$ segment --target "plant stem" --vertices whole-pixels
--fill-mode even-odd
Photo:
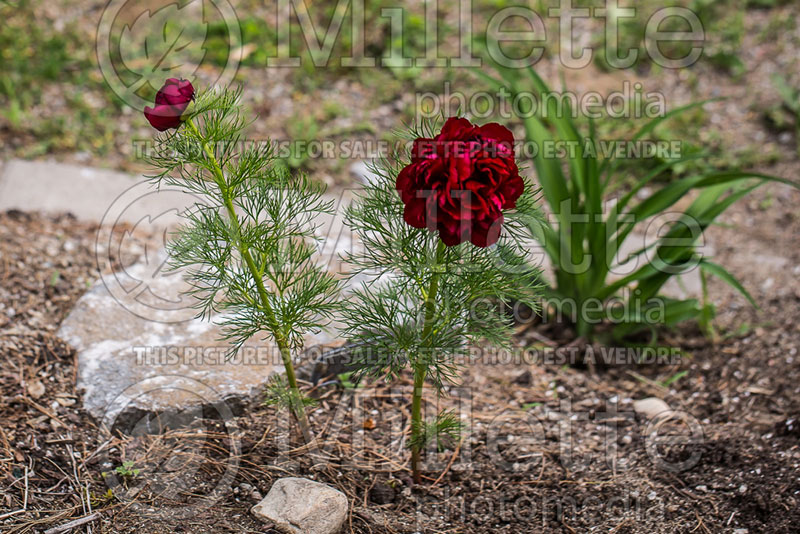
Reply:
[[[706,272],[702,267],[699,269],[701,282],[702,298],[702,309],[699,321],[701,329],[706,337],[710,339],[713,344],[715,344],[720,340],[713,324],[714,312],[713,304],[710,302],[708,292]]]
[[[439,239],[436,251],[436,257],[434,267],[425,301],[425,314],[421,339],[423,346],[429,350],[423,350],[423,354],[417,354],[417,361],[414,366],[414,388],[412,400],[411,428],[412,434],[412,457],[411,462],[414,482],[418,484],[422,482],[420,468],[420,459],[423,429],[421,410],[423,391],[428,365],[426,358],[430,357],[431,344],[428,340],[432,332],[436,308],[436,298],[438,291],[440,272],[438,266],[443,262],[446,245]]]
[[[269,329],[280,351],[291,393],[291,410],[297,421],[304,439],[306,443],[310,443],[313,438],[306,416],[291,357],[291,353],[286,336],[280,327],[274,311],[269,301],[269,297],[260,272],[247,246],[241,239],[241,227],[221,168],[213,151],[191,119],[187,119],[186,124],[202,144],[202,148],[212,164],[214,179],[220,190],[221,195],[231,226],[231,233],[237,248],[247,267],[254,279],[261,302],[261,308],[266,317]]]
[[[587,319],[584,315],[585,311],[586,301],[579,298],[575,300],[577,301],[576,309],[576,330],[579,337],[592,341],[593,337],[593,325],[585,319]]]

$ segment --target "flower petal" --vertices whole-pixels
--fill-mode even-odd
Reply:
[[[470,241],[476,246],[484,248],[495,244],[499,238],[502,225],[504,221],[502,214],[494,221],[488,220],[476,222],[472,227],[472,231],[470,237]]]
[[[419,199],[414,199],[405,205],[404,214],[404,219],[406,223],[415,228],[427,228],[426,217],[426,202],[424,198],[417,198]]]
[[[405,205],[404,218],[407,224],[417,228],[437,228],[441,240],[448,246],[454,246],[468,240],[478,247],[489,247],[498,241],[504,220],[502,210],[515,208],[517,200],[524,191],[525,184],[520,175],[514,158],[513,133],[507,128],[494,122],[478,128],[465,118],[449,118],[434,139],[420,138],[415,140],[412,152],[412,162],[397,175],[396,186]]]

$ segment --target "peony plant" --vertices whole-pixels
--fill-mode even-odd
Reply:
[[[423,390],[427,380],[440,394],[446,384],[457,379],[458,367],[454,359],[472,342],[484,341],[506,346],[510,343],[513,322],[503,309],[503,301],[517,300],[535,308],[539,284],[539,272],[528,260],[525,243],[531,221],[537,217],[534,187],[521,176],[515,159],[513,133],[496,123],[478,126],[463,118],[449,118],[437,133],[431,123],[409,132],[410,151],[380,161],[373,169],[377,177],[346,212],[346,220],[364,246],[342,257],[352,268],[352,274],[368,277],[354,292],[353,303],[343,311],[347,337],[354,341],[353,358],[358,374],[392,379],[409,366],[413,374],[410,449],[414,482],[422,482],[421,455],[427,444],[460,430],[460,421],[446,411],[429,420],[422,419]]]
[[[286,372],[287,389],[277,397],[291,409],[306,441],[313,440],[305,412],[307,400],[300,394],[292,361],[292,353],[301,350],[305,333],[325,327],[337,307],[339,281],[313,262],[315,231],[314,221],[321,213],[331,213],[332,203],[323,200],[324,187],[313,183],[305,176],[291,176],[277,162],[269,144],[257,143],[241,146],[240,135],[249,122],[242,114],[239,90],[208,91],[197,96],[191,82],[170,78],[155,96],[155,107],[146,107],[143,113],[152,126],[163,133],[156,138],[155,149],[149,159],[158,172],[152,179],[155,183],[175,186],[204,199],[206,204],[197,203],[183,214],[186,222],[170,243],[171,267],[186,269],[200,317],[209,318],[213,312],[221,324],[232,355],[252,336],[265,335],[276,344]]]

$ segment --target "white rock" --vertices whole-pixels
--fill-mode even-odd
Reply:
[[[39,380],[35,379],[28,384],[28,392],[30,396],[37,400],[45,393],[45,387],[43,383]]]
[[[350,166],[349,170],[352,177],[363,185],[374,185],[379,181],[380,177],[375,174],[370,168],[370,164],[365,161],[357,161]]]
[[[58,163],[54,162],[10,160],[0,175],[0,211],[15,209],[53,213],[70,212],[80,220],[101,221],[112,210],[114,219],[120,222],[139,223],[143,206],[151,215],[186,209],[197,200],[193,195],[179,192],[174,188],[166,187],[158,191],[140,176],[96,168]]]
[[[669,406],[661,399],[654,397],[638,400],[633,403],[634,412],[648,419],[652,419],[656,417],[667,417],[671,415],[672,411]]]
[[[273,523],[277,529],[288,534],[334,534],[340,531],[347,515],[348,501],[343,493],[325,484],[303,478],[287,477],[276,481],[265,498],[251,509],[253,515],[266,522]]]
[[[59,329],[58,335],[77,350],[77,387],[83,391],[83,406],[95,418],[111,425],[120,417],[145,413],[178,413],[199,407],[216,406],[224,410],[237,410],[240,402],[256,396],[273,373],[283,371],[279,350],[261,333],[249,341],[235,357],[225,359],[229,344],[222,340],[222,328],[212,320],[189,319],[194,313],[190,297],[183,294],[190,287],[180,274],[149,276],[154,266],[142,263],[105,277],[80,298]],[[306,337],[306,347],[330,342],[330,336],[322,333]],[[138,287],[137,291],[124,292],[124,287]],[[226,419],[230,414],[219,412]]]

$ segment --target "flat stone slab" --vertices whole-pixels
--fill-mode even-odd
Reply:
[[[264,499],[252,508],[253,515],[266,522],[274,524],[276,529],[287,534],[335,534],[341,531],[348,509],[348,498],[341,492],[325,484],[304,478],[288,477],[276,481]]]
[[[38,211],[46,213],[70,213],[80,220],[101,222],[110,218],[115,222],[138,223],[140,216],[139,211],[126,209],[128,205],[145,202],[150,215],[183,209],[192,204],[194,198],[190,195],[171,190],[159,194],[142,177],[114,171],[52,162],[38,161],[10,160],[4,167],[0,176],[0,211],[15,209],[23,211]],[[124,196],[131,188],[135,188],[128,195]]]
[[[214,322],[194,318],[191,298],[181,294],[189,287],[179,272],[163,275],[144,262],[105,277],[96,283],[79,301],[61,325],[58,335],[77,350],[77,387],[83,390],[83,406],[94,417],[111,425],[120,417],[145,413],[177,413],[191,408],[213,407],[228,417],[240,402],[258,393],[272,374],[283,371],[282,359],[274,344],[261,335],[253,337],[232,359],[226,359],[228,343],[221,340],[222,329]],[[328,335],[322,334],[307,337],[307,347],[332,341]]]
[[[114,234],[115,229],[122,228],[124,238],[135,231],[150,235],[174,229],[182,223],[180,213],[197,203],[204,203],[206,199],[181,191],[173,186],[163,186],[158,189],[144,177],[109,170],[43,161],[12,160],[4,164],[0,161],[0,211],[12,210],[35,211],[54,214],[69,212],[79,219],[99,223],[102,228],[98,236],[98,246],[108,249],[118,248],[120,236]],[[341,272],[343,268],[338,256],[356,246],[352,231],[344,225],[344,213],[352,198],[352,191],[344,191],[339,194],[325,194],[324,201],[332,203],[335,215],[322,215],[314,221],[320,241],[318,260],[331,272]],[[108,265],[100,258],[103,268]]]

